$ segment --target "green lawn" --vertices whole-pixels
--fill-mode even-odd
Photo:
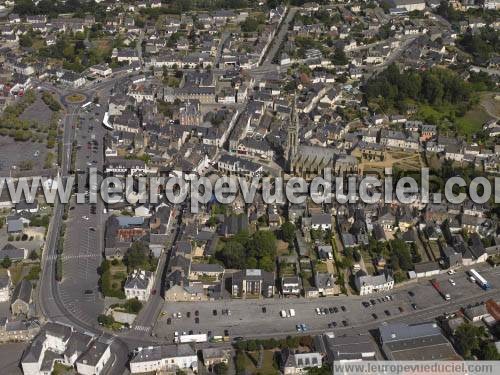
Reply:
[[[482,130],[483,124],[491,118],[479,105],[466,113],[465,116],[456,119],[457,130],[464,135],[469,136]]]
[[[417,117],[431,124],[437,124],[440,131],[448,131],[451,133],[458,132],[458,134],[469,138],[472,135],[481,131],[484,123],[491,118],[481,106],[477,105],[462,116],[457,116],[458,109],[456,106],[448,105],[437,107],[426,105],[421,105],[418,112]]]

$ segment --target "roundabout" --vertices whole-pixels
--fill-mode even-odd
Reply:
[[[84,103],[87,99],[87,95],[84,95],[86,94],[75,92],[77,93],[72,93],[68,95],[67,95],[63,98],[64,102],[71,105],[72,104],[79,104]]]

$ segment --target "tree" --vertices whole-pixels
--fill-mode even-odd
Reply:
[[[126,256],[126,263],[130,269],[141,269],[143,270],[149,268],[148,257],[149,259],[149,250],[145,243],[141,241],[135,241],[127,251]]]
[[[32,38],[27,34],[23,35],[21,35],[19,39],[19,44],[22,48],[23,47],[27,48],[32,46],[33,42]]]
[[[102,314],[100,315],[99,315],[97,319],[99,324],[104,325],[102,326],[108,327],[114,324],[115,322],[114,317]]]
[[[295,226],[292,222],[288,221],[284,222],[281,227],[281,232],[283,240],[289,243],[289,244],[293,244],[293,243],[295,236]]]
[[[221,251],[216,254],[217,258],[224,263],[227,268],[245,268],[245,263],[246,259],[245,249],[242,244],[234,240],[229,240],[225,245]]]
[[[244,353],[240,350],[239,349],[236,353],[235,358],[235,363],[236,373],[239,374],[243,374],[245,371],[245,362]]]
[[[124,309],[129,313],[134,314],[138,314],[140,310],[141,310],[143,305],[141,301],[140,301],[136,298],[132,299],[130,299],[126,301],[123,305]]]
[[[332,63],[336,65],[347,65],[349,61],[346,55],[343,47],[338,47],[340,48],[336,48],[332,58]]]
[[[464,323],[458,327],[455,333],[455,337],[459,353],[466,359],[472,359],[474,354],[478,352],[480,348],[481,341],[485,336],[486,334],[483,327],[477,327],[473,325],[468,323]]]
[[[11,259],[7,256],[5,256],[2,261],[1,264],[3,268],[8,269],[12,264],[12,263]]]
[[[38,255],[36,251],[34,250],[32,250],[29,255],[29,259],[32,260],[36,260],[38,259]]]
[[[228,370],[228,366],[224,363],[216,363],[213,368],[213,372],[218,375],[222,375],[227,374]]]

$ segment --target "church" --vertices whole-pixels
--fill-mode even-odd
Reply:
[[[292,108],[288,130],[288,137],[285,151],[286,169],[289,174],[302,177],[308,179],[312,179],[318,175],[322,175],[325,169],[330,168],[334,174],[349,173],[357,173],[357,159],[344,154],[339,150],[333,148],[300,144],[299,137],[299,119],[294,101]],[[337,169],[336,163],[337,159],[343,160]],[[350,162],[347,166],[345,163],[347,157]]]

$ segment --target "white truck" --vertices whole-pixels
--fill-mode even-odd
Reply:
[[[187,335],[180,335],[179,338],[179,342],[182,343],[200,343],[207,342],[208,340],[207,334],[189,334]]]

